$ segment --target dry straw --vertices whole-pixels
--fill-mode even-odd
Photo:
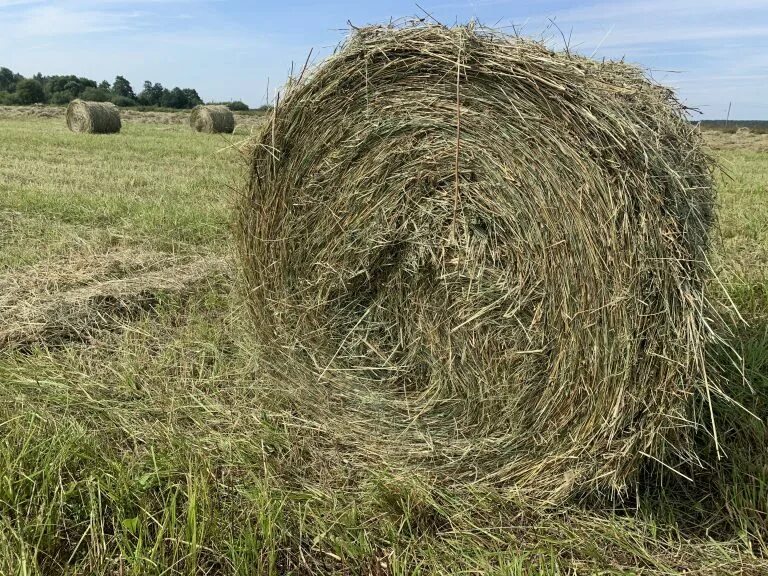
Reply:
[[[220,105],[198,105],[192,111],[190,117],[190,125],[196,132],[215,133],[232,133],[235,126],[235,122],[233,114],[226,106]]]
[[[121,127],[121,122],[119,109],[113,103],[103,102],[90,102],[79,100],[73,100],[68,106],[66,112],[66,121],[69,129],[74,132],[95,133],[116,133],[120,131]]]
[[[700,419],[694,399],[716,392],[705,376],[704,350],[708,331],[704,283],[710,272],[706,260],[714,203],[710,157],[704,152],[699,134],[669,90],[649,82],[640,70],[621,62],[599,62],[569,53],[554,53],[538,43],[477,27],[418,26],[361,28],[316,71],[292,81],[252,149],[250,183],[241,205],[239,236],[260,361],[269,379],[301,417],[334,434],[346,458],[428,473],[444,483],[482,481],[552,502],[593,488],[625,489],[637,473],[639,461],[649,456],[673,468],[689,460],[692,429]]]

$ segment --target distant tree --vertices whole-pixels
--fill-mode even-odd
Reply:
[[[116,76],[112,88],[114,95],[133,99],[137,98],[129,81],[122,76]]]
[[[5,67],[0,67],[0,91],[7,92],[12,92],[15,90],[17,79],[14,74],[11,70]]]
[[[110,100],[110,93],[104,90],[98,88],[90,87],[86,87],[80,95],[80,98],[87,101],[105,102]]]
[[[138,103],[134,99],[122,96],[113,96],[111,100],[113,104],[122,107],[129,107],[134,106]]]
[[[241,101],[233,101],[226,104],[229,109],[233,111],[248,111],[249,109],[248,105]]]
[[[66,91],[73,95],[73,97],[79,97],[79,96],[85,88],[78,80],[71,80],[66,82],[64,86],[64,91]]]
[[[69,75],[71,76],[53,76],[49,78],[45,86],[46,90],[52,95],[55,93],[64,91],[64,88],[67,83],[71,81],[75,81],[76,83],[77,77]]]
[[[42,86],[39,81],[32,79],[24,79],[16,84],[15,99],[19,104],[27,104],[40,103],[45,101],[45,94]]]
[[[48,102],[59,105],[66,104],[77,98],[93,101],[112,101],[120,106],[132,106],[138,104],[150,106],[160,106],[179,109],[192,108],[203,103],[197,91],[192,88],[180,88],[176,87],[171,90],[164,88],[162,84],[145,81],[142,90],[137,96],[129,81],[123,76],[116,76],[112,84],[105,80],[98,83],[92,79],[70,75],[62,75],[44,76],[39,72],[26,81],[20,74],[13,73],[9,68],[0,67],[0,103],[8,104],[17,103]],[[247,106],[241,102],[230,103],[238,110],[248,110]],[[15,93],[24,81],[22,95]],[[39,89],[43,92],[41,97]]]
[[[54,76],[44,78],[44,88],[48,98],[51,103],[62,104],[69,102],[73,99],[81,97],[82,92],[87,88],[97,88],[96,82],[87,78],[79,77],[72,75]]]
[[[82,89],[76,77],[71,75],[65,76],[53,76],[48,78],[44,88],[49,102],[53,104],[65,104],[77,97]]]
[[[0,105],[8,105],[15,104],[15,94],[3,91],[0,91]]]
[[[203,104],[202,100],[195,89],[186,88],[182,90],[186,96],[187,100],[187,108],[194,108],[195,106]]]
[[[188,100],[186,95],[180,88],[176,87],[169,91],[165,90],[161,98],[160,105],[164,107],[180,109],[187,108]]]
[[[72,95],[69,92],[63,91],[52,93],[48,100],[52,104],[60,105],[67,104],[74,99]]]
[[[169,92],[159,83],[152,84],[150,81],[145,81],[141,92],[138,97],[140,103],[146,105],[159,106],[166,92]]]

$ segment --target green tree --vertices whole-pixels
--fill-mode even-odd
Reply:
[[[67,104],[74,99],[72,95],[68,92],[64,91],[60,91],[51,94],[48,99],[51,104],[62,105]]]
[[[0,105],[8,105],[15,104],[15,94],[7,92],[0,91]]]
[[[60,104],[66,103],[81,96],[83,90],[89,87],[96,88],[97,86],[96,82],[87,78],[82,78],[72,75],[64,76],[52,76],[43,79],[46,93],[50,102]]]
[[[111,91],[111,87],[108,81],[104,80],[98,85],[98,89],[106,92],[110,92]]]
[[[248,111],[249,107],[245,103],[241,101],[233,101],[226,104],[229,109],[233,111]]]
[[[64,86],[64,91],[71,93],[74,97],[78,97],[84,89],[85,87],[81,85],[78,80],[72,80],[67,82]]]
[[[202,100],[195,89],[186,88],[181,91],[186,95],[187,101],[187,108],[194,108],[195,106],[203,104]]]
[[[156,83],[152,84],[150,81],[145,81],[141,92],[138,97],[140,104],[159,106],[165,93],[168,92],[160,83]]]
[[[111,100],[115,105],[122,107],[127,107],[134,106],[137,104],[136,100],[122,96],[113,96]]]
[[[176,87],[169,91],[166,90],[161,99],[161,106],[171,108],[175,108],[180,109],[187,108],[188,102],[186,95],[180,88]]]
[[[45,101],[45,96],[41,82],[31,79],[24,79],[17,83],[15,98],[19,104],[27,104],[40,103]]]
[[[17,79],[13,73],[10,69],[4,67],[0,67],[0,91],[11,92],[15,90]]]
[[[121,96],[127,98],[135,99],[136,96],[132,87],[129,81],[122,76],[117,75],[115,79],[112,86],[112,91],[115,96]]]
[[[106,91],[98,88],[88,87],[81,92],[80,97],[84,100],[98,102],[105,102],[110,100],[110,94]]]

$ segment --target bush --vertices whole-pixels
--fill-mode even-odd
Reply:
[[[241,101],[235,101],[225,104],[231,111],[249,111],[248,105]]]
[[[0,91],[9,93],[14,91],[17,83],[19,79],[18,74],[14,74],[10,69],[4,67],[0,67]]]
[[[80,96],[81,99],[87,101],[101,102],[105,102],[110,100],[110,94],[107,92],[98,88],[88,87],[83,90]]]
[[[23,105],[28,104],[41,103],[45,101],[45,97],[42,85],[37,81],[30,79],[26,79],[19,81],[16,87],[16,99],[18,103]]]
[[[120,107],[129,107],[136,106],[137,102],[133,99],[128,97],[122,96],[114,96],[111,101],[114,104]]]
[[[186,88],[181,91],[186,95],[187,101],[187,108],[194,108],[195,106],[203,104],[202,100],[195,89]]]
[[[50,97],[50,103],[60,105],[68,104],[74,97],[70,92],[66,91],[54,92]]]
[[[0,105],[9,105],[16,104],[15,94],[3,91],[4,92],[0,92]]]
[[[176,87],[171,90],[165,90],[159,102],[161,106],[170,108],[179,109],[188,108],[188,97],[180,88]]]

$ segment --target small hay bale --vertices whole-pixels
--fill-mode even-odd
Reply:
[[[90,102],[79,100],[71,101],[66,110],[66,120],[68,128],[73,132],[84,133],[116,133],[120,131],[121,127],[121,122],[119,109],[114,104],[107,102]]]
[[[234,114],[225,106],[221,105],[198,105],[192,111],[190,117],[190,125],[196,132],[213,133],[232,133],[235,126]]]
[[[650,82],[640,70],[622,62],[599,62],[569,53],[554,53],[538,43],[474,27],[413,26],[360,29],[317,70],[292,83],[250,150],[251,176],[241,204],[238,233],[256,344],[267,390],[283,393],[291,408],[333,435],[349,459],[422,472],[448,483],[482,482],[550,503],[592,489],[624,490],[637,474],[644,453],[674,466],[695,459],[690,449],[697,391],[704,389],[708,305],[703,286],[711,271],[706,262],[715,199],[711,160],[672,92]]]

